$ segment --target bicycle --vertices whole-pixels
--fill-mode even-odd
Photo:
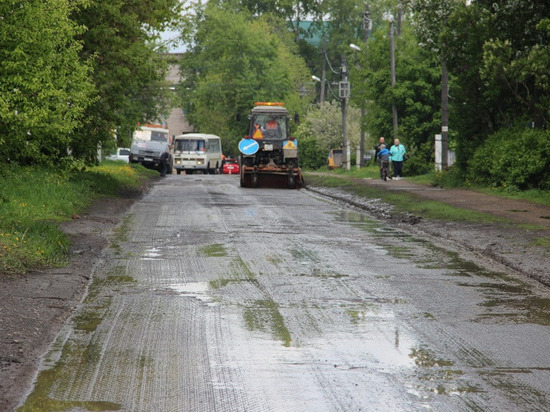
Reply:
[[[387,181],[387,178],[393,179],[391,177],[390,169],[390,166],[389,161],[385,160],[381,160],[380,163],[380,168],[381,178],[385,181]]]

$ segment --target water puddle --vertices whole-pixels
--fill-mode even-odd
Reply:
[[[456,284],[461,287],[475,289],[483,299],[476,304],[485,310],[472,320],[478,321],[502,323],[530,323],[546,326],[550,326],[550,299],[538,295],[531,284],[501,272],[489,270],[455,252],[450,252],[434,244],[394,230],[389,226],[383,223],[373,221],[358,212],[342,211],[334,217],[339,221],[348,222],[355,227],[359,227],[375,236],[379,245],[392,257],[409,260],[421,269],[443,270],[442,276],[456,278]],[[524,212],[522,209],[515,212]]]
[[[210,289],[210,282],[194,282],[190,283],[174,284],[169,286],[169,289],[181,296],[194,298],[210,306],[216,306],[217,304],[216,300],[211,296],[207,293]]]
[[[142,260],[151,261],[158,260],[162,257],[161,248],[157,248],[153,247],[155,248],[146,249],[143,253],[141,259]]]

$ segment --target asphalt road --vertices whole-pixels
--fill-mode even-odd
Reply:
[[[236,176],[172,176],[163,179],[129,211],[97,270],[84,302],[58,337],[22,410],[47,405],[46,409],[152,411],[518,411],[550,411],[550,292],[539,284],[472,263],[460,253],[453,253],[304,190],[241,189]]]

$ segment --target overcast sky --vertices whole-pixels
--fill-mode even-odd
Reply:
[[[170,54],[171,53],[180,53],[185,51],[185,47],[184,46],[180,44],[175,44],[174,46],[173,41],[175,40],[179,37],[180,33],[175,31],[166,31],[161,33],[161,37],[162,41],[166,43],[168,46]]]

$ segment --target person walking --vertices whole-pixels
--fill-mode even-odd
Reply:
[[[390,159],[392,163],[393,167],[393,176],[397,181],[402,177],[402,173],[404,157],[406,150],[404,146],[400,142],[397,138],[394,141],[394,145],[390,149],[390,155],[391,155]]]
[[[169,167],[170,152],[167,148],[160,156],[160,175],[161,177],[165,177]]]

